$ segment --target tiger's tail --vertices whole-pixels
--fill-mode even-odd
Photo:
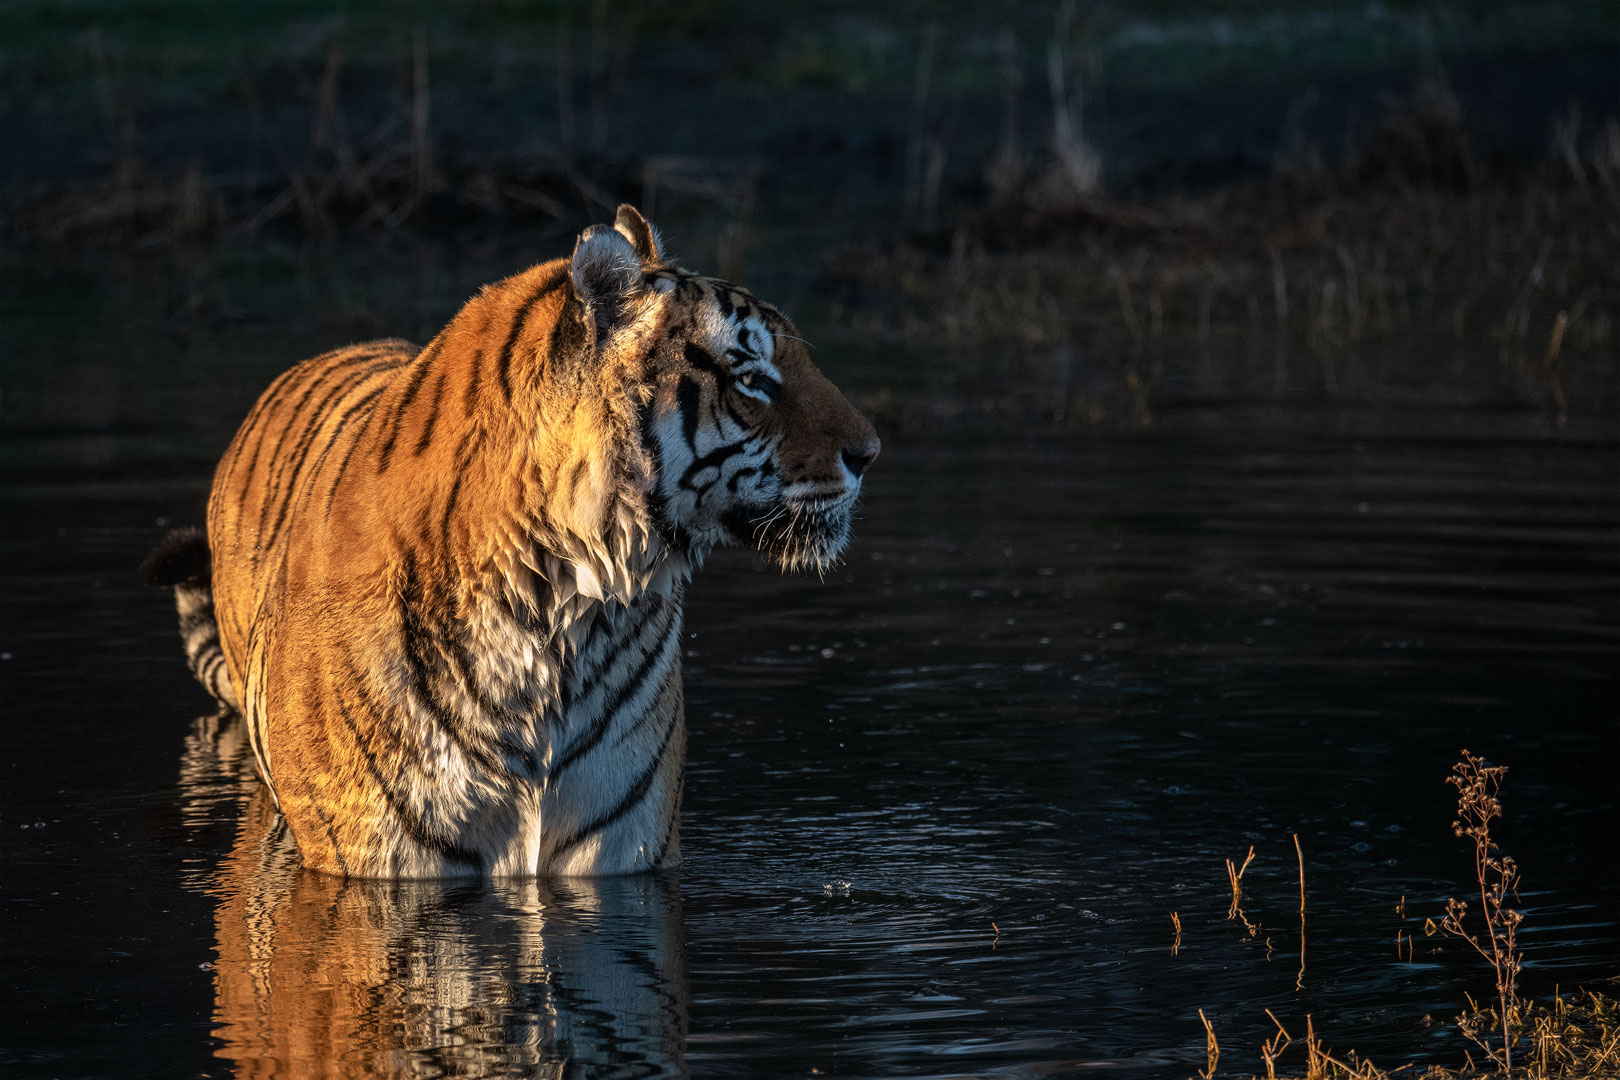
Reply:
[[[171,531],[143,562],[140,569],[142,578],[150,586],[174,588],[180,632],[188,666],[200,683],[227,710],[240,711],[239,701],[230,681],[215,616],[211,584],[211,556],[206,535],[200,528],[188,527]]]

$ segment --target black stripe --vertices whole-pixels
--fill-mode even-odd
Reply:
[[[512,353],[532,308],[543,297],[561,285],[567,276],[567,263],[561,263],[549,277],[545,278],[517,309],[512,319],[506,340],[498,356],[497,367],[498,381],[504,397],[509,402],[512,398],[511,369]]]
[[[331,374],[353,364],[385,354],[388,341],[364,345],[355,345],[328,351],[291,367],[275,378],[260,397],[239,430],[234,449],[225,464],[224,474],[232,472],[243,449],[251,442],[255,452],[249,463],[244,482],[253,475],[263,443],[262,439],[252,438],[254,430],[283,405],[282,396],[288,388],[299,384],[314,368],[321,367],[314,378],[317,383]]]
[[[385,733],[402,755],[410,758],[410,765],[418,775],[426,775],[426,751],[417,738],[407,737],[399,719],[399,712],[386,703],[379,703],[367,688],[367,676],[363,673],[354,653],[343,646],[338,646],[342,662],[342,675],[354,689],[359,704],[366,714],[374,718],[378,725],[387,729]]]
[[[474,351],[470,375],[463,389],[463,416],[469,418],[474,415],[476,400],[482,376],[482,366],[484,355],[483,347],[479,347]]]
[[[315,790],[313,782],[306,782],[306,786],[311,794],[310,804],[326,828],[329,840],[335,857],[345,877],[350,875],[348,864],[342,853],[336,837],[333,820],[320,806],[318,799],[314,798]]]
[[[676,527],[669,522],[667,501],[660,489],[663,467],[662,453],[654,429],[656,403],[649,403],[638,407],[637,414],[639,436],[644,450],[654,462],[653,487],[644,495],[656,529],[663,543],[672,547],[676,546]]]
[[[669,824],[657,855],[654,860],[653,865],[661,865],[679,829],[679,811],[671,815]]]
[[[413,450],[413,456],[421,456],[430,444],[439,414],[441,398],[447,377],[446,373],[441,372],[435,384],[428,417],[424,423],[422,432]]]
[[[334,686],[332,695],[372,778],[381,792],[390,809],[413,841],[420,847],[447,860],[483,869],[484,862],[482,853],[461,847],[453,841],[429,832],[421,817],[401,799],[386,781],[368,739],[361,732],[348,708],[341,690]]]
[[[677,716],[668,725],[659,748],[645,769],[618,804],[610,811],[590,823],[551,850],[551,857],[554,860],[589,836],[604,829],[639,805],[646,797],[657,774],[664,762],[664,757],[675,730],[681,723]]]
[[[570,470],[566,486],[566,497],[571,502],[576,496],[577,491],[589,468],[589,460],[582,456]]]
[[[453,514],[458,502],[462,486],[472,459],[481,445],[482,439],[480,429],[475,428],[465,432],[457,449],[454,469],[455,477],[446,500],[446,504],[441,516],[440,531],[441,550],[447,551],[451,549],[450,532]]]
[[[411,363],[412,371],[403,393],[393,412],[389,432],[380,452],[377,471],[380,476],[389,466],[394,445],[403,424],[404,416],[429,373],[432,362],[443,348],[444,337],[442,333]]]
[[[265,487],[266,497],[261,507],[259,523],[260,540],[256,550],[262,550],[268,544],[264,536],[274,496],[284,500],[290,495],[290,485],[283,484],[283,478],[290,467],[296,476],[331,406],[358,385],[379,372],[397,367],[397,363],[383,361],[347,375],[328,391],[317,406],[306,411],[305,405],[320,383],[312,384],[301,397],[294,414],[283,428],[272,455],[275,466],[274,477],[268,477]],[[303,425],[293,447],[284,453],[287,437],[301,421]]]
[[[472,655],[461,634],[447,637],[448,659],[458,684],[471,700],[476,710],[497,720],[514,722],[520,719],[511,709],[489,697],[479,684]],[[521,762],[533,770],[539,767],[533,751],[502,736],[483,740],[502,753]]]
[[[729,283],[716,279],[711,282],[714,288],[713,294],[715,301],[721,312],[728,320],[734,317],[737,309],[733,301],[733,293]]]
[[[724,405],[726,414],[737,426],[746,432],[751,430],[754,426],[752,422],[739,411],[739,407],[743,402],[747,402],[757,408],[766,404],[757,401],[740,392],[736,392],[722,396],[721,400]]]
[[[657,644],[647,650],[636,670],[625,683],[621,684],[611,703],[603,709],[584,737],[575,740],[561,760],[554,764],[549,775],[549,782],[553,783],[569,768],[601,741],[619,710],[641,690],[658,659],[663,656],[673,635],[674,619],[662,629]]]
[[[242,452],[251,444],[255,449],[242,482],[244,489],[257,465],[258,454],[262,448],[262,440],[255,435],[257,429],[274,409],[282,389],[305,364],[299,364],[285,371],[272,382],[261,395],[239,429],[229,453],[222,463],[219,475],[232,476]]]
[[[288,415],[280,428],[270,460],[272,466],[281,461],[280,452],[292,425],[303,415],[304,407],[308,400],[327,379],[345,371],[352,363],[341,354],[330,354],[334,359],[315,374],[308,383],[303,385],[303,391],[291,406]],[[256,469],[259,455],[264,445],[264,438],[256,441],[254,455],[249,464],[247,476],[251,477]],[[238,507],[239,512],[244,508],[247,499],[254,491],[244,482],[239,496]],[[279,395],[271,402],[268,390],[260,402],[270,404],[270,411],[278,411],[283,405]],[[301,372],[308,374],[308,369],[318,362],[319,358],[296,366],[289,375]]]
[[[664,618],[667,600],[661,593],[649,592],[642,596],[643,609],[640,616],[616,642],[613,651],[600,657],[594,667],[578,680],[580,687],[576,700],[583,700],[596,691],[600,683],[614,667],[628,648],[642,651],[657,644],[650,639],[657,638],[661,641],[663,631],[658,623]],[[595,621],[587,637],[605,631],[607,616],[605,608],[599,608]]]
[[[680,487],[686,490],[697,490],[692,484],[692,478],[701,471],[707,468],[715,468],[719,473],[724,462],[745,451],[747,441],[721,446],[708,454],[694,460],[684,472],[678,483]],[[702,485],[705,490],[713,484]]]
[[[349,441],[349,445],[332,478],[325,500],[323,510],[323,520],[329,520],[334,498],[354,453],[364,440],[365,430],[376,414],[370,406],[374,404],[377,397],[387,389],[386,385],[362,397],[350,410],[350,415],[362,408],[366,408],[365,422]]]
[[[714,355],[695,343],[688,340],[684,348],[683,356],[695,369],[703,371],[720,380],[726,378],[726,372],[720,365]]]
[[[513,778],[512,770],[485,750],[472,744],[458,722],[430,684],[428,670],[432,659],[427,655],[428,639],[438,639],[440,635],[431,632],[423,617],[426,601],[418,576],[415,558],[407,553],[404,561],[405,583],[399,607],[403,645],[411,686],[419,703],[457,749],[486,772],[507,779]]]
[[[679,410],[682,416],[683,436],[689,447],[696,453],[695,437],[700,420],[701,406],[701,391],[696,381],[683,374],[677,384],[676,396]]]
[[[639,623],[630,628],[630,632],[612,642],[588,672],[576,670],[577,690],[570,690],[566,680],[561,687],[565,713],[577,701],[583,701],[596,691],[601,680],[613,667],[626,650],[646,645],[645,637],[657,631],[648,629],[654,627],[663,612],[664,600],[660,594],[648,592],[645,596],[646,609]],[[587,641],[607,632],[607,615],[605,607],[597,606],[592,623],[584,637]]]
[[[326,418],[326,411],[336,397],[335,392],[322,404],[322,412],[310,426],[298,452],[292,473],[279,492],[279,508],[273,525],[266,529],[266,512],[269,507],[269,500],[261,509],[260,532],[257,545],[261,550],[273,543],[278,536],[299,492],[298,483],[304,472],[303,465]],[[357,410],[368,409],[379,392],[380,388],[348,404],[339,418],[330,436],[326,441],[310,475],[314,475]],[[361,384],[373,374],[367,372],[354,381]],[[346,394],[354,388],[350,386],[341,391]],[[278,471],[278,485],[282,473],[285,467]]]
[[[313,464],[305,473],[311,480],[319,476],[326,460],[339,441],[340,437],[356,413],[365,410],[365,418],[369,421],[372,404],[390,385],[386,382],[354,400],[343,402],[343,412],[334,428],[325,440],[320,453]],[[341,465],[345,467],[356,446],[364,429],[363,425],[350,440]],[[287,493],[289,497],[298,493],[294,488]],[[299,478],[295,474],[294,483]]]
[[[459,500],[462,485],[466,476],[464,468],[458,468],[446,499],[445,507],[440,518],[439,531],[439,549],[443,554],[452,550],[451,538],[450,534],[454,508]]]
[[[263,743],[264,735],[263,707],[253,707],[259,702],[247,700],[248,679],[244,678],[244,700],[240,701],[248,729],[250,747],[253,751],[257,771],[261,780],[269,789],[279,808],[279,798],[276,794]],[[257,688],[257,698],[262,700],[265,685],[266,649],[258,646],[257,640],[261,629],[268,620],[256,619],[250,625],[247,646],[249,660],[254,666],[252,686]]]
[[[614,740],[613,747],[620,746],[637,732],[641,730],[650,720],[659,714],[663,702],[668,696],[672,681],[667,679],[650,707],[644,711]]]

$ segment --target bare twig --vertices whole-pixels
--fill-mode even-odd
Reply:
[[[1509,895],[1516,895],[1518,872],[1513,858],[1502,854],[1490,836],[1491,822],[1503,813],[1496,795],[1507,767],[1484,765],[1485,759],[1464,749],[1447,782],[1458,790],[1458,820],[1453,823],[1454,834],[1472,841],[1486,943],[1466,928],[1467,902],[1450,898],[1440,929],[1468,943],[1494,970],[1498,997],[1501,1046],[1499,1057],[1463,1018],[1458,1024],[1511,1074],[1514,1031],[1520,1025],[1522,1006],[1516,991],[1516,979],[1521,967],[1515,934],[1523,913],[1505,907]]]

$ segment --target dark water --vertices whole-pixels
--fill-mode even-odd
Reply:
[[[1201,1007],[1222,1039],[1224,1067],[1256,1072],[1269,1009],[1300,1039],[1307,1014],[1328,1046],[1385,1064],[1463,1060],[1451,1016],[1491,985],[1480,961],[1421,927],[1470,884],[1445,774],[1463,746],[1510,766],[1500,838],[1523,867],[1525,987],[1533,995],[1620,973],[1620,675],[1620,440],[1607,428],[1559,431],[1531,415],[1229,406],[1171,411],[1141,434],[1021,436],[960,432],[890,443],[876,469],[848,567],[827,579],[779,577],[742,556],[717,557],[693,587],[687,674],[690,746],[681,869],[661,876],[592,882],[467,885],[344,883],[297,870],[243,767],[239,731],[209,719],[181,661],[168,600],[135,585],[132,567],[169,520],[199,514],[210,438],[163,425],[12,429],[4,504],[3,1001],[1,1067],[7,1076],[1054,1076],[1109,1069],[1143,1077],[1186,1077],[1204,1063]],[[1244,917],[1229,921],[1225,862],[1254,845]],[[1294,833],[1303,851],[1308,903],[1302,956]]]

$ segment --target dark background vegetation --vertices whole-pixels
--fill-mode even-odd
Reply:
[[[8,335],[14,343],[3,409],[7,426],[116,424],[163,412],[147,378],[100,372],[110,392],[92,412],[59,396],[60,373],[32,345],[54,321],[95,309],[121,328],[123,353],[258,353],[261,334],[289,339],[285,360],[344,337],[432,334],[478,284],[567,250],[577,229],[637,201],[690,266],[743,279],[790,311],[821,347],[820,359],[891,432],[962,414],[1061,424],[1148,423],[1162,405],[1190,398],[1261,396],[1361,401],[1405,397],[1612,415],[1620,283],[1620,130],[1615,124],[1620,21],[1611,3],[1424,2],[976,4],[529,3],[373,4],[18,1],[0,14],[0,115]]]

